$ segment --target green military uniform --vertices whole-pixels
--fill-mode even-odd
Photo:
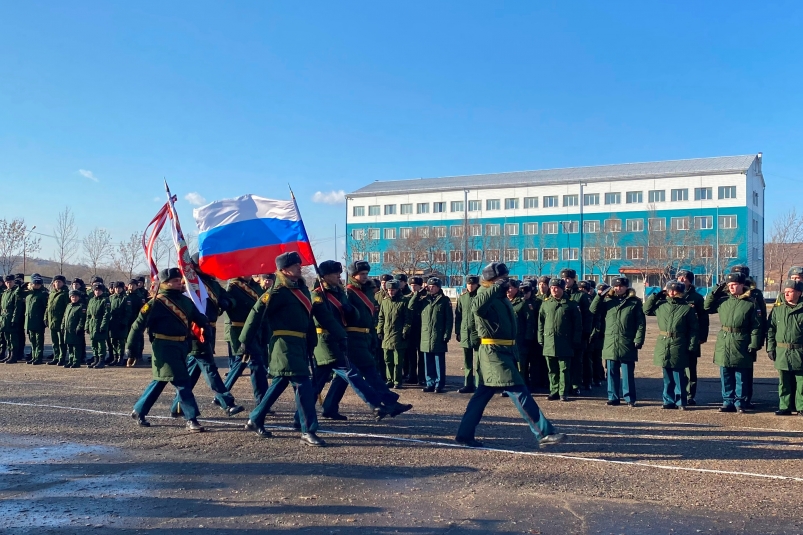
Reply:
[[[396,296],[387,295],[380,303],[377,327],[377,334],[385,354],[386,376],[395,387],[401,387],[403,382],[403,372],[404,356],[407,345],[407,337],[411,323],[411,314],[408,308],[408,299],[402,295],[401,291],[397,291]]]
[[[536,332],[537,328],[537,312],[533,304],[530,299],[524,299],[520,290],[511,302],[517,322],[516,348],[518,368],[520,373],[524,379],[525,383],[529,383],[529,366],[531,355],[531,348],[537,336]]]
[[[577,394],[581,387],[583,380],[583,361],[585,354],[585,347],[590,336],[593,324],[593,315],[590,311],[590,299],[587,293],[579,288],[576,282],[572,287],[564,290],[568,299],[578,304],[582,322],[582,329],[581,345],[572,357],[570,364],[570,375],[572,388]]]
[[[380,340],[376,340],[374,356],[375,362],[375,367],[382,377],[387,381],[389,378],[386,372],[385,353]],[[381,305],[382,301],[389,297],[385,289],[380,288],[380,289],[374,292],[374,298],[376,302],[378,311]]]
[[[48,297],[48,292],[42,287],[30,290],[25,299],[25,330],[31,343],[32,349],[32,364],[39,364],[42,360],[44,349],[44,338],[46,326],[45,319]]]
[[[115,292],[109,299],[110,308],[109,311],[109,335],[111,342],[111,353],[109,357],[111,365],[120,365],[122,356],[125,352],[125,345],[127,341],[128,333],[131,323],[131,317],[135,315],[131,297],[124,293],[118,294]]]
[[[93,362],[91,366],[99,369],[104,367],[104,360],[106,353],[106,344],[109,334],[109,329],[110,311],[111,307],[109,299],[102,295],[91,298],[87,307],[86,331],[88,333],[93,353]]]
[[[419,350],[425,354],[426,384],[425,391],[443,392],[446,384],[446,366],[445,355],[452,332],[454,319],[453,310],[450,299],[446,296],[440,288],[440,282],[438,282],[439,291],[434,294],[429,293],[426,298],[424,307],[421,312],[421,333]],[[427,284],[432,285],[432,277]]]
[[[779,374],[779,406],[776,414],[781,415],[791,414],[792,410],[797,410],[799,415],[803,413],[803,300],[799,300],[797,304],[790,304],[784,298],[782,303],[775,306],[769,319],[767,342],[767,352]],[[793,288],[799,291],[803,288],[803,283],[796,281],[787,281],[786,287]]]
[[[426,303],[427,290],[423,288],[417,292],[411,293],[408,299],[408,308],[412,314],[411,319],[411,327],[408,336],[410,342],[407,353],[407,364],[409,380],[410,383],[422,385],[426,384],[425,378],[426,374],[424,360],[424,354],[420,351],[421,325],[421,313]]]
[[[227,340],[231,345],[233,354],[236,355],[235,360],[241,358],[242,353],[240,349],[240,337],[246,321],[252,308],[257,302],[262,292],[261,288],[251,279],[237,278],[229,280],[226,291],[232,302],[232,306],[227,312],[230,322],[230,328]]]
[[[61,327],[61,331],[64,335],[64,340],[68,349],[67,362],[63,365],[66,367],[79,368],[85,356],[80,352],[84,349],[85,340],[86,306],[82,300],[75,303],[69,302],[65,309]]]
[[[455,310],[455,330],[457,334],[457,339],[463,351],[464,392],[472,392],[476,389],[475,368],[475,354],[479,349],[480,341],[476,326],[474,315],[472,311],[472,303],[477,294],[478,290],[473,292],[465,291],[458,298]]]
[[[68,292],[66,286],[58,290],[54,290],[49,294],[48,299],[45,320],[51,335],[51,341],[53,349],[53,364],[64,365],[69,361],[69,356],[67,350],[67,345],[64,332],[62,329],[63,320],[66,308],[70,304]]]
[[[538,343],[542,346],[547,365],[550,385],[550,399],[567,398],[571,384],[569,367],[572,359],[581,346],[583,322],[579,306],[576,301],[569,299],[565,293],[559,300],[551,296],[542,303],[538,316]]]
[[[375,356],[377,349],[376,325],[378,306],[371,291],[372,286],[370,281],[364,286],[350,276],[346,292],[350,303],[358,312],[348,324],[347,329],[348,338],[349,358],[353,364],[359,368],[370,367],[376,367]]]
[[[684,293],[683,298],[694,310],[697,320],[697,341],[693,350],[689,353],[688,366],[686,372],[688,380],[688,395],[690,404],[696,404],[695,400],[697,389],[697,366],[701,353],[700,345],[707,342],[710,322],[709,315],[705,310],[704,305],[704,297],[696,291],[695,286],[690,286]]]
[[[25,342],[24,335],[25,308],[24,293],[22,289],[18,284],[13,287],[7,289],[2,295],[2,301],[0,301],[0,329],[4,336],[9,356],[6,360],[7,363],[14,363],[23,359]],[[5,280],[14,280],[13,276],[7,276]]]
[[[0,330],[0,362],[4,362],[7,357],[7,343],[6,338],[1,327]],[[0,303],[2,303],[2,297],[6,289],[4,281],[0,278]],[[2,319],[1,314],[0,317],[0,326],[2,323]],[[0,309],[0,314],[1,313],[2,309]]]
[[[131,307],[132,313],[129,319],[129,324],[127,327],[127,332],[130,333],[132,325],[136,319],[141,308],[148,302],[149,298],[144,288],[136,288],[132,291],[128,291],[127,295],[131,302]],[[126,364],[127,367],[133,367],[140,358],[141,360],[144,349],[144,333],[140,333],[136,339],[131,342],[129,349],[129,357]]]

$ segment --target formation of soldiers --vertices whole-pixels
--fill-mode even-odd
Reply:
[[[792,268],[782,293],[768,318],[763,297],[745,266],[737,266],[704,299],[694,286],[694,273],[684,270],[642,304],[626,277],[614,278],[609,285],[579,280],[574,269],[563,269],[558,278],[543,277],[522,281],[510,278],[506,264],[490,263],[479,276],[469,276],[454,309],[438,278],[382,275],[378,280],[369,278],[371,266],[362,260],[349,264],[346,285],[342,282],[343,266],[337,261],[322,262],[312,291],[302,279],[300,255],[291,251],[276,258],[277,273],[230,279],[225,289],[193,263],[207,291],[206,313],[202,315],[183,293],[182,274],[176,267],[160,271],[158,291],[149,295],[143,278],[110,284],[111,291],[95,276],[88,291],[81,279],[73,279],[69,290],[65,277],[58,275],[48,291],[37,273],[26,285],[21,274],[7,276],[0,300],[0,350],[5,363],[23,362],[26,335],[32,347],[29,364],[44,364],[44,332],[49,328],[54,356],[46,364],[74,367],[134,366],[142,357],[145,331],[151,342],[153,379],[135,405],[131,416],[142,427],[150,426],[146,416],[169,381],[176,390],[170,416],[185,419],[190,432],[203,432],[193,390],[202,373],[215,396],[215,402],[229,417],[244,411],[230,392],[245,368],[249,369],[255,406],[244,428],[263,438],[272,436],[264,425],[274,403],[289,385],[293,388],[297,409],[293,423],[305,444],[319,447],[317,401],[321,403],[323,419],[347,420],[338,407],[349,385],[364,402],[377,421],[409,411],[413,405],[401,403],[398,391],[412,383],[428,393],[444,393],[446,386],[446,350],[453,336],[463,352],[463,384],[458,392],[473,394],[455,438],[461,445],[480,446],[473,433],[494,393],[510,398],[542,445],[560,443],[566,436],[556,432],[533,399],[532,390],[548,389],[548,401],[566,400],[607,383],[608,405],[637,406],[635,366],[645,340],[646,316],[655,316],[659,328],[653,362],[663,369],[663,409],[684,409],[695,402],[700,345],[707,342],[710,314],[719,314],[722,326],[716,335],[714,362],[720,367],[723,399],[722,412],[746,412],[752,408],[753,365],[763,344],[780,375],[778,415],[789,415],[803,407],[803,268]],[[214,361],[217,319],[225,314],[225,337],[229,350],[229,371],[224,381]],[[87,338],[92,349],[87,359]]]

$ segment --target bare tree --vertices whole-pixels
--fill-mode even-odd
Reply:
[[[766,257],[768,266],[767,274],[778,272],[778,286],[779,292],[785,278],[787,269],[789,268],[797,250],[790,245],[803,242],[803,218],[796,213],[796,209],[792,208],[788,211],[777,216],[772,223],[769,241],[766,245]]]
[[[122,273],[127,275],[128,279],[132,278],[134,273],[142,264],[144,254],[141,244],[141,239],[139,233],[134,233],[126,240],[120,241],[112,255],[113,266]]]
[[[0,271],[4,274],[9,274],[13,272],[20,260],[24,255],[34,253],[40,250],[40,238],[36,237],[31,237],[31,232],[32,228],[29,229],[25,223],[24,219],[14,219],[12,220],[0,219]]]
[[[345,258],[347,264],[357,260],[365,260],[370,262],[369,253],[377,251],[378,235],[374,235],[374,231],[378,233],[378,229],[354,229],[348,243],[350,251],[351,259]]]
[[[68,205],[63,211],[58,214],[56,224],[54,228],[54,236],[56,240],[56,246],[53,255],[53,261],[57,263],[59,267],[58,272],[63,274],[65,264],[69,263],[74,256],[79,242],[78,235],[78,228],[73,213]]]
[[[105,261],[110,259],[113,251],[112,240],[111,236],[107,230],[95,227],[83,240],[82,243],[85,256],[84,259],[91,270],[93,275],[97,275],[99,269]]]

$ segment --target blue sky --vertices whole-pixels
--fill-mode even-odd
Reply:
[[[22,217],[46,234],[51,231],[58,211],[70,205],[84,234],[97,226],[107,228],[117,240],[143,229],[163,200],[163,176],[177,195],[185,232],[194,227],[189,199],[201,202],[250,193],[288,199],[287,183],[293,186],[310,233],[325,258],[334,255],[334,226],[344,233],[345,205],[313,202],[333,199],[376,179],[395,179],[755,153],[763,151],[769,215],[798,204],[797,190],[803,135],[803,2],[691,2],[318,2],[1,2],[0,13],[0,218]],[[42,238],[43,256],[48,256],[51,239]]]

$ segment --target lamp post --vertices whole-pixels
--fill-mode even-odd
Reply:
[[[715,274],[716,280],[715,285],[719,284],[720,278],[720,270],[719,231],[719,207],[717,204],[716,209],[716,219],[715,223],[716,225],[715,230],[716,236],[715,243],[716,241],[715,262]]]
[[[585,277],[584,258],[584,214],[583,210],[584,202],[584,188],[588,183],[582,182],[578,185],[580,186],[579,205],[580,209],[579,214],[580,250],[580,264],[581,270],[580,277]]]
[[[34,225],[28,232],[25,236],[23,242],[23,273],[27,272],[26,271],[27,251],[27,240],[31,233],[35,230],[36,226]]]

